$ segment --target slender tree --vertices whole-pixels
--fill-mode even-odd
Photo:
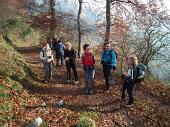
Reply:
[[[78,0],[79,4],[78,14],[77,18],[78,32],[78,56],[80,59],[81,49],[81,37],[82,33],[81,30],[80,17],[82,9],[82,4],[83,0]]]
[[[51,20],[50,25],[50,32],[53,33],[54,33],[55,27],[56,26],[55,21],[56,21],[55,18],[55,0],[50,0],[50,9],[49,7],[50,11],[50,16]]]
[[[111,20],[110,22],[111,19],[110,16],[111,18],[110,12],[110,8],[111,4],[110,3],[111,1],[110,0],[106,0],[106,29],[105,38],[105,42],[109,42],[110,36],[110,26],[111,22],[110,24]]]

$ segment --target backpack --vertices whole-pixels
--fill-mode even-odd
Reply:
[[[146,66],[143,64],[141,63],[137,65],[137,73],[136,82],[140,82],[144,80],[145,76]]]
[[[113,49],[111,51],[110,49],[110,53],[109,51],[111,58],[112,56],[112,52],[114,52],[116,57],[116,61],[118,59],[118,55],[116,51]]]

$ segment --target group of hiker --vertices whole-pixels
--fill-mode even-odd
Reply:
[[[47,83],[52,77],[52,64],[54,64],[54,60],[53,56],[52,49],[55,51],[56,57],[56,66],[59,66],[59,61],[61,64],[61,66],[63,66],[65,61],[65,63],[67,71],[67,83],[70,83],[72,78],[71,77],[71,69],[73,70],[74,78],[74,83],[78,85],[79,82],[76,63],[76,51],[73,47],[71,43],[67,42],[68,43],[63,44],[61,40],[59,39],[52,38],[52,39],[43,45],[43,47],[40,53],[40,58],[44,66],[44,74],[45,74],[44,78],[44,82]],[[85,87],[84,90],[85,94],[94,94],[95,90],[94,88],[95,68],[96,61],[95,59],[95,55],[92,51],[90,45],[91,44],[84,44],[83,47],[84,52],[82,53],[81,58],[81,62],[82,68],[84,72]],[[129,57],[128,65],[129,63],[128,71],[122,74],[122,78],[121,99],[122,102],[125,101],[125,90],[127,90],[128,96],[129,97],[128,101],[128,105],[134,104],[133,103],[133,96],[132,92],[137,79],[139,76],[138,62],[137,57],[131,56],[133,57]],[[108,42],[104,44],[101,59],[101,64],[103,68],[103,73],[105,82],[104,87],[104,91],[108,91],[110,87],[111,83],[110,79],[113,79],[112,71],[116,69],[117,59],[117,53],[112,49],[111,45],[112,44]]]

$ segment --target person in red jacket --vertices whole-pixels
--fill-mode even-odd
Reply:
[[[88,44],[84,44],[83,49],[84,49],[84,53],[82,55],[82,64],[84,71],[85,87],[85,93],[87,94],[91,93],[89,94],[93,94],[94,92],[94,82],[95,68],[94,69],[95,61],[95,57],[93,52],[91,51],[90,50],[90,45]]]

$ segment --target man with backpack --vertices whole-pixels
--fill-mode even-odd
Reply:
[[[54,48],[56,55],[56,65],[59,66],[59,60],[61,63],[61,67],[63,65],[64,55],[64,45],[61,40],[58,40],[58,41]]]
[[[107,43],[104,43],[104,46],[101,59],[101,63],[103,67],[103,72],[105,80],[105,89],[106,91],[109,90],[110,86],[110,81],[108,80],[112,78],[109,77],[111,77],[111,73],[112,69],[115,70],[116,68],[117,58],[116,54],[114,50],[112,50],[111,45],[109,42],[105,42]]]
[[[52,79],[52,70],[53,58],[52,51],[48,43],[45,43],[42,49],[41,50],[40,55],[40,59],[42,62],[44,66],[44,71],[45,75],[44,78],[44,82],[47,83],[48,82],[51,77]]]

